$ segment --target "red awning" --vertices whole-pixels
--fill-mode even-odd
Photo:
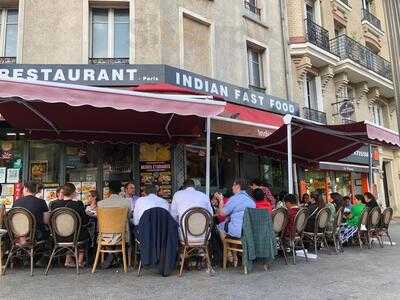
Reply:
[[[205,97],[185,95],[163,95],[113,89],[24,80],[0,79],[0,112],[14,128],[25,131],[33,138],[42,138],[77,141],[122,142],[129,142],[145,140],[152,140],[169,142],[190,139],[197,137],[201,134],[204,128],[204,118],[216,116],[224,110],[225,103],[211,100]]]
[[[316,163],[322,161],[338,161],[348,156],[353,153],[366,143],[376,144],[376,139],[367,135],[373,131],[368,132],[368,126],[363,126],[364,122],[337,126],[327,126],[321,125],[296,117],[292,117],[291,125],[292,127],[292,144],[293,160],[303,164]],[[286,124],[265,139],[253,143],[249,142],[237,142],[238,151],[248,151],[262,155],[273,156],[282,159],[287,158],[287,126]]]

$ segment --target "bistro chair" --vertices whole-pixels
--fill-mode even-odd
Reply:
[[[284,237],[283,237],[288,221],[288,216],[287,211],[285,208],[281,207],[273,210],[272,215],[273,229],[275,233],[278,247],[282,250],[286,264],[289,264],[288,263],[285,246],[284,245]]]
[[[182,276],[185,260],[187,258],[197,254],[200,249],[204,252],[207,263],[207,267],[210,272],[211,270],[211,263],[208,248],[209,241],[211,234],[212,221],[212,217],[210,213],[204,208],[196,207],[187,210],[182,216],[180,221],[181,241],[181,246],[182,250],[181,255],[181,263],[180,268],[179,277]]]
[[[381,225],[379,230],[379,234],[381,238],[382,244],[383,247],[383,240],[385,234],[389,241],[391,246],[393,245],[391,237],[389,233],[389,226],[393,216],[393,209],[390,207],[388,207],[383,210],[381,218]]]
[[[104,253],[122,253],[124,272],[127,272],[126,238],[126,232],[127,216],[128,212],[127,208],[113,207],[106,208],[104,207],[98,207],[97,215],[98,219],[98,232],[97,249],[92,271],[93,274],[96,270],[100,254],[102,254],[102,262]]]
[[[228,257],[228,251],[243,253],[242,243],[240,238],[235,238],[227,235],[223,241],[223,269],[226,270]],[[244,261],[242,258],[242,262],[244,269],[244,273],[247,274],[247,269],[243,262]]]
[[[364,238],[367,244],[369,245],[369,238],[367,230],[368,215],[369,209],[367,208],[365,208],[362,213],[360,217],[360,222],[358,226],[357,235],[358,240],[360,249],[361,249],[363,248],[362,244],[363,244],[362,238]]]
[[[5,212],[5,207],[4,205],[0,205],[0,276],[2,275],[3,271],[3,246],[2,241],[3,237],[7,234],[7,230],[3,228],[3,223]]]
[[[293,264],[296,264],[296,253],[295,249],[296,245],[300,244],[307,262],[308,262],[307,252],[304,246],[303,238],[304,232],[307,222],[307,209],[305,208],[301,208],[297,213],[295,219],[295,224],[294,231],[290,233],[290,237],[289,241],[290,247],[292,251],[293,257]]]
[[[84,244],[86,241],[79,241],[79,235],[81,227],[81,219],[78,213],[72,209],[66,207],[62,207],[55,210],[51,212],[50,219],[50,228],[52,236],[54,242],[54,246],[46,269],[44,274],[47,275],[50,267],[53,260],[58,254],[65,255],[65,253],[69,253],[73,255],[75,259],[76,265],[76,271],[79,275],[78,250],[78,246]]]
[[[5,223],[10,240],[11,244],[11,248],[9,253],[7,259],[6,263],[4,267],[3,274],[5,274],[7,266],[19,250],[26,254],[30,257],[30,275],[33,276],[34,259],[34,255],[36,250],[38,246],[44,244],[44,241],[36,241],[36,222],[35,218],[31,212],[24,208],[12,208],[5,216]]]
[[[340,230],[343,218],[344,209],[342,206],[336,213],[336,215],[331,229],[330,227],[328,231],[326,231],[327,237],[333,241],[335,249],[336,254],[338,254],[343,251],[343,249],[340,237]]]
[[[370,210],[368,214],[367,228],[368,242],[368,247],[371,248],[372,244],[373,238],[377,238],[380,246],[383,247],[383,245],[380,238],[379,232],[380,228],[381,214],[381,210],[379,207],[375,207],[371,209]]]
[[[326,230],[328,225],[328,222],[330,218],[330,210],[324,206],[317,214],[315,219],[314,232],[304,232],[304,236],[313,242],[315,254],[318,255],[318,244],[324,243],[325,247],[328,247]]]

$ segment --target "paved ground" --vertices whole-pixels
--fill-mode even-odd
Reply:
[[[204,272],[186,272],[181,279],[174,276],[163,278],[146,271],[142,277],[136,277],[135,272],[131,271],[127,274],[110,270],[105,271],[99,270],[95,275],[91,275],[87,269],[77,277],[72,270],[56,269],[52,270],[47,277],[42,275],[41,269],[36,269],[35,277],[30,277],[27,269],[8,272],[6,276],[0,279],[0,299],[113,299],[234,299],[346,299],[400,299],[400,269],[399,265],[400,257],[400,223],[392,225],[392,238],[399,243],[394,247],[387,246],[383,249],[377,247],[360,251],[359,249],[345,249],[345,253],[338,256],[326,253],[317,260],[307,263],[299,259],[298,264],[286,266],[281,262],[275,263],[270,271],[265,272],[261,266],[248,276],[241,274],[240,269],[233,269],[228,272],[217,271],[216,277],[210,277]]]

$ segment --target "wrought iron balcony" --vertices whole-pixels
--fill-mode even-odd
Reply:
[[[347,36],[348,35],[340,35],[330,41],[330,46],[332,52],[343,60],[346,59],[350,59],[355,62],[376,73],[392,81],[392,70],[391,63],[385,59],[371,51],[370,49]]]
[[[381,23],[381,21],[369,11],[365,9],[362,9],[362,20],[366,20],[367,21],[374,26],[380,30],[382,30]]]
[[[250,12],[254,14],[259,18],[261,18],[261,9],[259,8],[248,0],[244,0],[244,5],[246,9],[250,11]]]
[[[0,64],[15,64],[16,62],[16,57],[0,57]]]
[[[330,52],[330,47],[329,32],[325,29],[314,22],[309,18],[307,18],[306,20],[305,18],[307,40],[311,43],[329,52]]]
[[[303,118],[316,122],[323,124],[327,124],[327,122],[326,113],[306,107],[304,107],[303,110]]]
[[[89,63],[92,64],[129,64],[129,58],[89,58]]]
[[[349,1],[347,0],[338,0],[340,1],[348,6],[349,6]]]

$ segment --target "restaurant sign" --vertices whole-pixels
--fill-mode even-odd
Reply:
[[[369,155],[368,146],[364,146],[349,156],[341,160],[341,162],[351,163],[356,164],[365,165],[369,165]],[[373,146],[372,151],[372,162],[373,166],[378,166],[379,164],[379,152],[377,148]]]
[[[165,65],[142,65],[138,64],[132,65],[127,64],[93,65],[57,65],[37,64],[33,65],[29,64],[4,64],[0,66],[0,77],[18,78],[84,85],[109,87],[116,86],[132,86],[149,83],[167,83],[186,88],[198,93],[202,93],[215,96],[228,102],[252,107],[281,114],[286,114],[299,115],[299,107],[296,103],[263,93],[233,85],[207,77]]]

